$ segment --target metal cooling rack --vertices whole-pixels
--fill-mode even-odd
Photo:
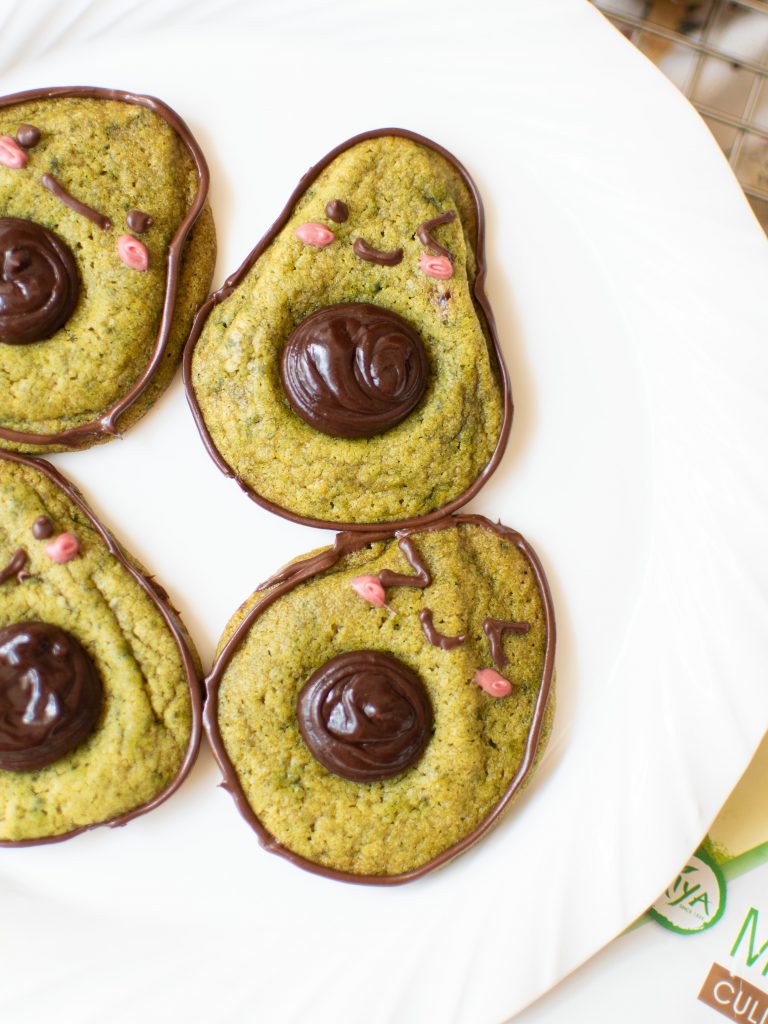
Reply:
[[[641,51],[660,67],[699,111],[726,155],[762,226],[768,233],[768,1],[756,0],[591,0]]]

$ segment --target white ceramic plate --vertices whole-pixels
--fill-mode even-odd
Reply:
[[[517,409],[509,448],[500,470],[471,506],[523,531],[539,551],[552,583],[559,625],[557,724],[551,746],[531,787],[500,828],[448,869],[393,891],[345,886],[307,874],[262,851],[224,792],[207,749],[186,786],[162,808],[121,830],[90,833],[60,846],[1,851],[3,1018],[16,1024],[56,1021],[382,1022],[499,1023],[597,950],[650,904],[696,844],[750,758],[768,722],[765,529],[768,348],[765,343],[766,244],[713,140],[674,89],[584,4],[409,4],[395,0],[384,14],[334,4],[267,18],[259,32],[205,31],[57,53],[6,78],[3,91],[47,84],[94,84],[157,93],[186,117],[209,156],[221,249],[216,284],[237,265],[274,218],[304,169],[341,140],[367,128],[398,124],[434,138],[466,162],[487,201],[490,296],[512,377]],[[202,449],[177,380],[155,410],[120,443],[56,458],[119,536],[166,584],[209,664],[217,636],[235,607],[278,565],[329,537],[264,513],[218,473]]]

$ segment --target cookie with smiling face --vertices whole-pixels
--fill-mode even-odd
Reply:
[[[339,533],[334,545],[294,562],[263,584],[228,623],[207,685],[206,726],[228,790],[265,847],[304,868],[345,881],[384,884],[404,883],[446,863],[484,835],[505,811],[531,776],[551,725],[555,623],[549,588],[535,552],[519,533],[479,516],[457,515],[411,530]]]
[[[208,292],[215,254],[215,236],[207,197],[208,173],[203,155],[185,123],[157,99],[97,88],[41,89],[0,99],[0,375],[5,383],[0,393],[0,446],[31,453],[86,447],[111,438],[141,417],[171,380],[195,311]]]
[[[96,519],[73,487],[46,462],[0,451],[0,845],[25,845],[63,839],[100,824],[121,824],[159,804],[176,790],[194,763],[199,743],[201,712],[197,655],[164,590],[134,562]]]
[[[312,524],[357,529],[376,523],[399,525],[438,516],[465,503],[496,467],[506,442],[512,410],[507,378],[483,286],[483,220],[478,194],[468,174],[452,155],[428,140],[401,130],[383,130],[356,137],[333,151],[305,176],[277,222],[230,280],[201,308],[185,351],[184,370],[188,396],[205,443],[217,464],[258,503],[288,518]]]

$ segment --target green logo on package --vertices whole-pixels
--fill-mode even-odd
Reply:
[[[726,903],[726,884],[721,868],[700,848],[691,858],[672,884],[653,905],[648,912],[656,921],[668,929],[681,934],[694,934],[712,927],[722,916]]]

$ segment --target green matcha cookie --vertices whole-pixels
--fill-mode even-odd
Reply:
[[[304,177],[276,223],[224,286],[200,309],[184,353],[184,373],[188,396],[202,436],[219,469],[235,478],[253,500],[285,517],[314,525],[358,529],[381,522],[396,527],[436,518],[463,505],[492,473],[501,458],[511,422],[512,402],[490,308],[484,293],[483,216],[479,197],[470,176],[452,155],[434,143],[407,131],[389,129],[360,135],[332,151]]]
[[[479,516],[461,515],[401,532],[339,533],[333,546],[291,563],[259,588],[227,625],[208,684],[205,724],[228,789],[265,848],[309,870],[345,881],[384,884],[406,882],[446,863],[482,836],[499,818],[529,778],[550,730],[555,629],[550,593],[538,558],[520,534]]]
[[[144,414],[172,380],[195,311],[208,293],[215,256],[215,233],[207,198],[208,172],[203,155],[184,122],[168,106],[153,98],[95,88],[34,90],[0,98],[0,379],[0,447],[31,453],[89,447],[121,433]]]
[[[160,804],[178,788],[193,764],[199,747],[201,712],[198,659],[189,638],[163,591],[100,525],[73,487],[47,463],[0,451],[0,845],[21,845],[60,840],[100,824],[120,825]]]

